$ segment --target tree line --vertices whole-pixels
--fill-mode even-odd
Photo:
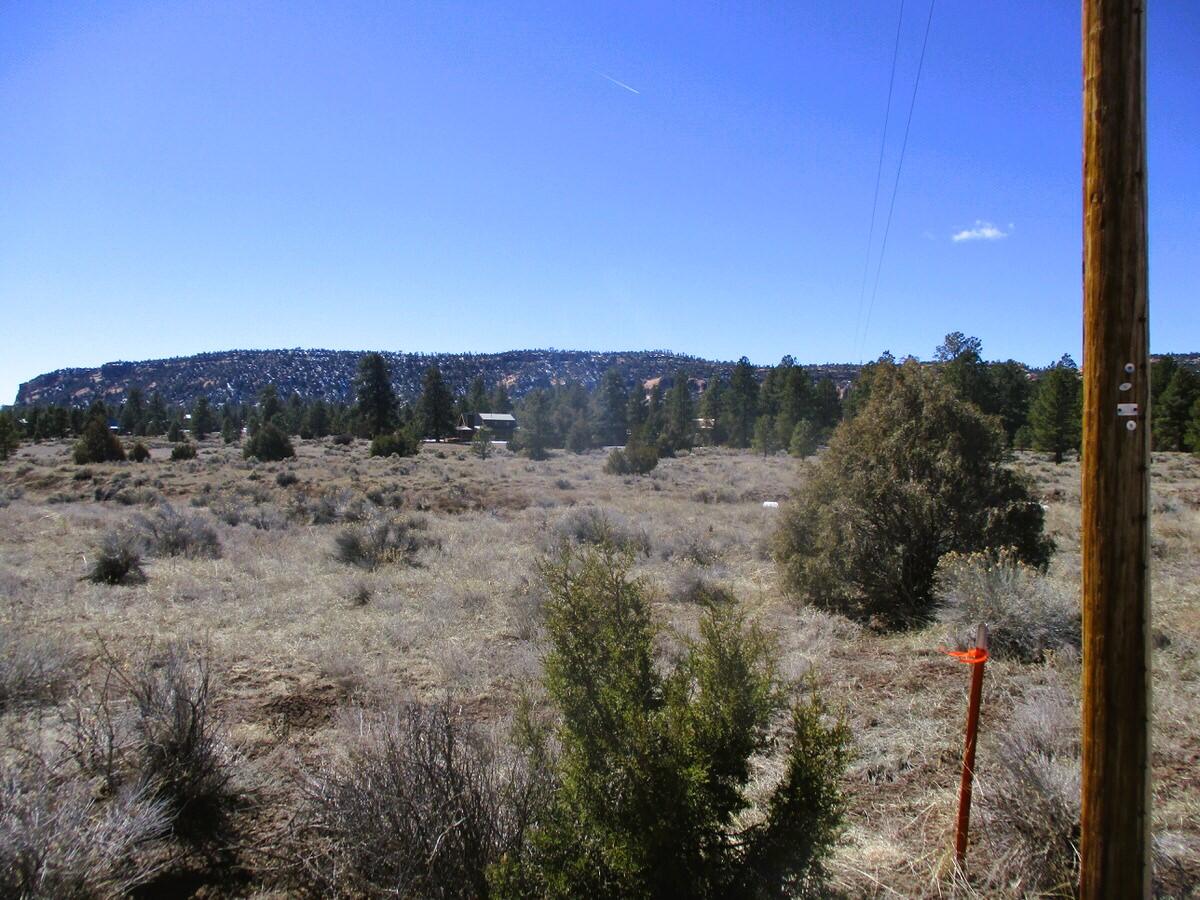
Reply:
[[[870,399],[873,377],[881,364],[896,362],[889,352],[863,367],[855,381],[841,390],[830,378],[818,378],[787,355],[761,379],[744,356],[729,375],[698,379],[679,371],[646,384],[632,383],[615,368],[608,371],[593,390],[573,381],[533,390],[514,403],[504,383],[488,385],[478,375],[464,392],[454,391],[434,364],[425,371],[420,397],[408,404],[398,401],[386,359],[376,352],[362,357],[354,382],[354,402],[346,403],[279,395],[274,385],[265,385],[255,403],[216,404],[200,396],[190,409],[165,404],[160,394],[132,386],[119,407],[96,401],[89,410],[62,406],[23,407],[0,412],[0,459],[21,442],[80,437],[91,419],[103,417],[124,435],[206,438],[218,432],[228,444],[254,436],[268,423],[284,435],[311,439],[341,434],[370,439],[399,435],[408,449],[422,439],[443,440],[454,437],[460,416],[477,412],[514,413],[520,425],[511,448],[540,459],[552,448],[579,452],[602,447],[632,447],[630,455],[661,457],[699,445],[751,448],[768,455],[785,449],[797,457],[811,454],[841,420],[854,418]],[[984,362],[981,340],[954,331],[936,348],[931,365],[960,397],[999,420],[1010,447],[1048,451],[1057,462],[1078,451],[1081,431],[1081,382],[1077,364],[1067,354],[1037,374],[1018,361]],[[1200,374],[1165,356],[1152,365],[1153,444],[1156,450],[1200,452]]]

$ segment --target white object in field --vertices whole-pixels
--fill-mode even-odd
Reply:
[[[779,508],[779,503],[776,501],[763,501],[763,507],[766,508],[775,509]]]

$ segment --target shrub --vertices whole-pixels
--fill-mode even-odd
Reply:
[[[849,731],[843,724],[826,725],[824,708],[815,694],[794,706],[784,754],[784,775],[757,818],[746,819],[752,758],[773,747],[772,721],[787,703],[771,664],[772,648],[759,631],[744,624],[733,605],[711,605],[701,619],[700,636],[672,669],[663,672],[654,660],[655,629],[643,584],[627,579],[629,557],[603,547],[574,556],[568,551],[542,568],[549,589],[545,686],[561,717],[552,734],[560,750],[553,764],[555,786],[524,847],[494,868],[493,887],[501,897],[754,897],[815,889],[845,809],[837,783],[847,760]],[[530,742],[536,753],[547,754],[548,741],[533,734]]]
[[[605,473],[618,475],[639,474],[647,474],[657,466],[659,458],[658,451],[654,446],[642,443],[631,438],[627,445],[624,449],[615,449],[610,452],[605,464]]]
[[[14,623],[8,623],[0,632],[0,712],[14,706],[28,703],[51,702],[57,699],[60,689],[67,680],[71,661],[59,646],[50,640],[18,631]]]
[[[245,458],[256,458],[263,462],[272,462],[294,457],[295,451],[289,437],[272,422],[267,422],[247,441],[243,450]]]
[[[197,455],[197,448],[195,444],[187,441],[173,445],[170,457],[172,461],[182,461],[195,459]]]
[[[593,507],[582,507],[571,510],[560,520],[555,529],[556,538],[578,543],[598,546],[608,544],[620,550],[649,556],[651,551],[651,539],[643,527],[631,525],[628,520],[618,514]]]
[[[0,896],[15,898],[60,898],[123,897],[158,873],[160,867],[143,859],[134,859],[137,850],[166,831],[167,816],[161,806],[139,791],[127,791],[102,805],[94,795],[91,784],[82,779],[61,777],[40,765],[4,766],[0,767]]]
[[[74,463],[83,464],[125,460],[126,456],[120,441],[109,428],[105,419],[100,416],[93,416],[86,425],[73,451]]]
[[[841,424],[807,480],[786,507],[773,547],[787,588],[818,606],[884,627],[902,627],[927,621],[933,610],[936,566],[943,554],[1011,547],[1016,559],[1041,568],[1047,563],[1054,544],[1042,535],[1043,509],[1033,498],[1027,481],[1006,466],[1005,436],[998,423],[958,396],[936,373],[911,360],[900,366],[884,362],[876,364],[869,398],[860,414]]]
[[[420,441],[411,433],[404,431],[398,431],[391,433],[379,435],[372,439],[369,452],[370,456],[377,457],[397,456],[404,457],[416,455],[420,449]]]
[[[158,555],[181,556],[188,558],[219,558],[221,554],[220,542],[216,531],[199,516],[179,514],[169,504],[163,503],[152,516],[136,516],[134,521],[150,551]]]
[[[990,625],[990,655],[1031,662],[1042,659],[1045,651],[1069,647],[1079,649],[1081,642],[1081,611],[1078,597],[1048,579],[1034,568],[1021,563],[1010,550],[1002,550],[997,553],[949,554],[942,558],[937,569],[937,597],[941,605],[938,615],[940,621],[952,627],[960,643],[981,621]]]
[[[393,518],[378,520],[365,526],[348,528],[336,536],[334,556],[337,560],[346,564],[370,570],[384,564],[396,563],[415,564],[415,556],[421,548],[438,545],[436,540],[422,533],[427,527],[426,519],[415,517]]]
[[[1047,668],[1048,683],[1034,688],[1014,709],[998,741],[990,789],[985,794],[979,811],[989,838],[987,879],[994,885],[1007,887],[1019,884],[1023,895],[1052,896],[1074,896],[1079,874],[1080,748],[1078,701],[1055,670]]]
[[[276,484],[281,487],[288,487],[297,484],[299,480],[298,476],[293,472],[289,470],[280,472],[276,476]]]
[[[210,706],[210,666],[206,655],[193,656],[184,645],[171,645],[160,665],[146,667],[128,682],[136,713],[134,728],[137,763],[141,778],[174,816],[174,833],[187,838],[205,838],[220,830],[233,799],[229,754]]]
[[[475,432],[472,438],[471,448],[473,453],[480,459],[486,459],[493,453],[492,440],[494,436],[492,430],[485,427],[479,427]]]
[[[339,897],[390,896],[434,898],[476,898],[488,896],[487,867],[520,849],[539,794],[540,782],[523,766],[506,761],[495,743],[473,728],[447,701],[429,708],[414,704],[391,715],[367,716],[346,762],[319,774],[309,788],[307,816],[302,825],[301,879],[316,895]]]
[[[347,433],[340,433],[333,438],[333,442],[335,445],[348,446],[352,444],[354,440],[354,435]]]
[[[93,583],[113,585],[145,582],[146,578],[142,568],[139,542],[136,534],[126,530],[116,530],[105,533],[96,552],[96,561],[85,578]]]
[[[140,441],[136,441],[133,445],[129,453],[129,458],[135,462],[145,462],[151,459],[151,455],[149,449]]]

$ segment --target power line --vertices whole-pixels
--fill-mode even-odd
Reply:
[[[901,0],[890,72],[884,123],[881,138],[873,200],[857,313],[855,324],[855,344],[858,344],[859,330],[862,320],[873,238],[877,212],[879,194],[891,108],[904,11],[904,0]]]
[[[889,210],[881,243],[881,247],[870,301],[863,330],[862,347],[865,345],[877,292],[895,205],[916,99],[924,63],[934,8],[936,0],[931,0],[918,66],[913,88],[896,175],[889,204]]]

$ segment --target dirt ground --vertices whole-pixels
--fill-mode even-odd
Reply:
[[[699,579],[721,584],[778,640],[778,669],[794,683],[813,672],[829,703],[843,710],[857,741],[846,778],[850,820],[830,866],[832,890],[851,897],[997,895],[954,876],[948,853],[959,773],[968,671],[941,653],[948,639],[944,625],[892,635],[874,634],[847,620],[799,605],[783,595],[768,546],[780,512],[763,501],[785,502],[812,462],[706,448],[662,463],[647,477],[607,476],[600,452],[531,462],[501,451],[482,461],[460,446],[426,446],[416,459],[371,459],[362,441],[347,447],[325,440],[297,442],[298,458],[277,465],[246,462],[237,449],[206,441],[194,461],[170,462],[160,442],[150,463],[75,466],[67,442],[24,447],[0,469],[0,628],[26,642],[48,642],[60,651],[74,683],[88,680],[103,656],[125,661],[180,639],[206,649],[212,661],[216,707],[239,764],[241,846],[230,851],[237,877],[216,885],[175,872],[159,893],[275,896],[273,849],[286,829],[306,775],[341,753],[358,708],[449,696],[486,722],[503,729],[520,689],[540,675],[540,593],[535,562],[560,539],[578,532],[596,509],[639,550],[635,571],[655,587],[657,615],[670,640],[695,634],[698,610],[688,591]],[[1162,892],[1187,896],[1200,873],[1200,459],[1162,453],[1154,459],[1154,825],[1171,873]],[[104,534],[153,513],[163,501],[212,525],[219,540],[219,558],[147,557],[144,584],[104,585],[83,580]],[[990,766],[1013,711],[1051,678],[1077,684],[1077,659],[1061,654],[1036,664],[997,660],[987,665],[971,864],[999,852],[993,830]],[[1058,549],[1047,578],[1074,592],[1079,584],[1079,467],[1021,454],[1015,464],[1034,477]],[[407,559],[366,570],[336,558],[336,535],[380,515],[418,516],[425,540]],[[29,711],[0,707],[0,724],[29,720]],[[767,759],[760,767],[764,785],[773,771]]]

